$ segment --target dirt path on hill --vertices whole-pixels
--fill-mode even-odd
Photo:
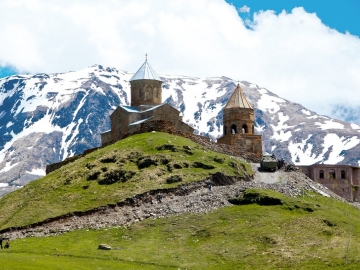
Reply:
[[[177,188],[169,190],[159,190],[137,195],[122,202],[115,205],[101,207],[85,213],[69,214],[44,223],[30,225],[23,228],[13,228],[10,230],[0,232],[4,237],[12,239],[28,237],[38,237],[50,235],[59,235],[63,233],[79,229],[99,229],[107,227],[113,227],[128,226],[135,222],[150,218],[154,219],[173,215],[177,215],[189,212],[196,213],[205,213],[221,207],[232,205],[228,202],[228,198],[237,196],[246,189],[253,188],[272,189],[292,197],[301,195],[303,190],[314,191],[340,200],[344,200],[321,185],[312,181],[301,172],[286,172],[281,170],[274,172],[260,172],[258,163],[252,163],[251,166],[255,172],[254,179],[231,181],[222,180],[224,181],[218,181],[211,179],[180,186]],[[160,193],[162,197],[161,203],[155,199]],[[211,189],[208,187],[211,183]]]

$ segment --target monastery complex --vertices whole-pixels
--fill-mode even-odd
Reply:
[[[148,122],[160,120],[170,121],[175,128],[179,131],[193,133],[194,129],[190,126],[182,121],[181,113],[177,109],[166,103],[162,103],[162,81],[146,60],[143,64],[130,80],[131,90],[131,106],[119,105],[111,115],[111,130],[101,134],[101,141],[102,145],[107,145],[120,139],[127,134],[137,132],[141,129],[141,125]],[[262,154],[262,142],[261,135],[254,135],[254,110],[249,102],[239,84],[224,108],[224,114],[223,118],[224,124],[224,129],[223,136],[218,139],[218,143],[230,145],[240,151],[254,154],[260,157]]]
[[[111,124],[111,129],[101,134],[101,145],[104,146],[115,142],[132,133],[144,132],[144,130],[154,130],[160,122],[170,124],[172,129],[176,130],[183,134],[191,134],[193,137],[194,128],[184,122],[183,121],[181,112],[167,103],[162,103],[162,80],[151,67],[146,59],[143,64],[130,80],[131,92],[131,106],[119,105],[110,116]],[[262,155],[262,136],[254,134],[254,109],[245,95],[239,83],[223,109],[223,134],[214,145],[216,145],[224,151],[223,147],[227,147],[227,153],[233,155],[249,154],[259,160]],[[360,167],[345,165],[336,165],[315,164],[307,166],[298,166],[306,176],[323,185],[344,198],[350,201],[360,201]],[[80,157],[76,156],[57,163],[46,166],[46,174]],[[97,149],[97,147],[84,152],[84,154],[88,153]]]

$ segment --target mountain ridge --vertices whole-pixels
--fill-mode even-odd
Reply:
[[[64,73],[28,75],[16,75],[0,79],[0,173],[1,193],[5,193],[45,174],[45,166],[83,152],[83,151],[100,145],[100,134],[110,128],[110,113],[120,104],[129,105],[130,89],[129,80],[133,74],[113,68],[94,65],[83,70]],[[307,165],[315,163],[333,163],[359,165],[360,126],[318,115],[302,106],[283,99],[266,89],[242,80],[241,86],[255,109],[255,131],[263,136],[263,147],[265,152],[271,152],[291,163],[298,165]],[[197,134],[203,135],[215,140],[222,135],[222,110],[236,86],[235,81],[227,77],[210,77],[204,79],[186,76],[175,76],[165,75],[160,77],[163,81],[163,100],[182,112],[184,121],[195,128]]]

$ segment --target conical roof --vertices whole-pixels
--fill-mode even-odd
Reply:
[[[139,80],[154,80],[161,81],[161,79],[159,77],[149,64],[147,60],[146,60],[136,73],[134,74],[130,80],[130,81]]]
[[[246,108],[253,109],[250,103],[246,97],[243,91],[240,86],[240,84],[238,84],[237,87],[228,101],[224,109],[233,108]]]

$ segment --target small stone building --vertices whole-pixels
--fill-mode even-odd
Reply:
[[[347,165],[338,165],[318,164],[314,164],[309,166],[297,166],[302,169],[303,173],[308,176],[312,180],[325,186],[330,190],[349,201],[359,201],[360,197],[359,191],[360,181],[360,167],[353,166]]]
[[[111,122],[111,130],[101,134],[101,141],[102,145],[117,141],[127,134],[139,131],[142,123],[151,121],[162,120],[166,120],[171,122],[177,130],[193,133],[194,129],[182,121],[182,116],[180,116],[180,111],[166,103],[162,103],[162,81],[151,67],[146,59],[144,63],[130,80],[131,90],[131,106],[120,105],[110,116]]]
[[[217,143],[231,145],[235,147],[240,151],[245,152],[252,153],[260,157],[262,154],[262,139],[261,135],[254,135],[254,110],[245,95],[242,89],[239,84],[235,90],[223,110],[223,136],[217,139]]]

